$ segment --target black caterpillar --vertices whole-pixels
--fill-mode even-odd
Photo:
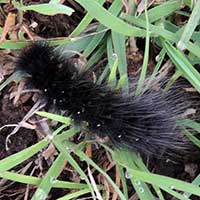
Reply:
[[[54,48],[45,43],[34,43],[24,49],[16,62],[16,69],[25,72],[31,76],[30,80],[34,87],[41,90],[49,102],[54,104],[60,109],[67,110],[77,124],[81,124],[83,121],[87,122],[89,130],[95,133],[100,137],[107,137],[118,147],[124,146],[137,152],[148,155],[154,155],[158,156],[162,154],[169,155],[182,152],[183,154],[191,148],[190,142],[184,139],[181,133],[181,127],[177,124],[177,120],[185,119],[184,113],[188,108],[197,106],[197,100],[190,95],[186,96],[183,88],[184,84],[180,83],[176,84],[166,91],[162,89],[157,90],[151,87],[140,96],[135,96],[134,91],[136,89],[130,87],[130,92],[128,96],[119,91],[113,91],[106,86],[106,84],[99,85],[88,79],[88,72],[84,72],[80,73],[75,67],[56,53]],[[134,83],[129,85],[136,85]]]

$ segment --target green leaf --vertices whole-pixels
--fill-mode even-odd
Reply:
[[[61,14],[65,14],[70,16],[74,11],[73,9],[67,6],[59,4],[51,3],[45,3],[36,5],[23,6],[19,8],[24,11],[30,10],[33,11],[46,15],[52,15]]]

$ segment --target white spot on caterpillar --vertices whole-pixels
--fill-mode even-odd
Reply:
[[[118,135],[118,138],[121,138],[122,136],[123,135]]]
[[[62,103],[63,102],[62,98],[60,101],[59,99],[59,103]]]
[[[100,127],[101,125],[102,124],[97,124],[97,127]]]
[[[77,114],[80,115],[80,111],[78,111]]]
[[[66,92],[64,90],[60,92],[63,94]]]
[[[44,92],[47,92],[48,91],[46,87],[44,90]]]
[[[135,141],[139,141],[139,138],[136,138]]]

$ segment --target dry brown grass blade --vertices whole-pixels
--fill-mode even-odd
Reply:
[[[11,31],[15,24],[16,20],[16,14],[10,13],[9,13],[6,19],[5,24],[3,28],[2,37],[1,35],[0,43],[1,43],[6,40],[6,37],[9,31]]]

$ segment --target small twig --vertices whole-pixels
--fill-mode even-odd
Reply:
[[[87,171],[88,169],[88,175],[90,179],[90,181],[97,196],[97,199],[99,200],[103,200],[103,199],[98,189],[95,181],[89,166],[88,165]]]
[[[5,128],[10,127],[15,127],[19,125],[17,124],[9,124],[5,125],[1,127],[0,126],[0,131]]]
[[[8,143],[11,143],[10,138],[13,135],[18,132],[18,131],[28,119],[34,115],[35,113],[36,112],[45,106],[45,104],[40,105],[41,101],[39,101],[41,100],[37,101],[33,107],[31,109],[24,117],[21,122],[19,122],[12,132],[6,137],[5,146],[5,147],[7,151],[9,150]]]
[[[26,89],[21,91],[20,92],[20,96],[22,94],[29,93],[33,93],[38,92],[36,93],[41,93],[41,91],[37,89]],[[14,98],[17,94],[18,93],[16,90],[14,93],[13,91],[10,95],[10,99]]]

